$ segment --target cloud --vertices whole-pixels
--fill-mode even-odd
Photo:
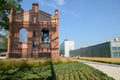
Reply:
[[[76,13],[75,12],[64,9],[59,8],[59,7],[54,4],[49,3],[43,0],[37,0],[40,4],[45,5],[46,5],[55,9],[57,9],[62,12],[66,14],[70,14],[71,15],[79,18],[81,16]],[[63,0],[55,0],[58,1],[65,1]]]
[[[51,4],[43,0],[36,0],[42,5],[46,5],[51,7],[55,9],[58,9],[56,8],[58,7],[53,4]]]
[[[65,1],[63,0],[55,0],[53,1],[57,2],[58,5],[64,5],[65,3]]]
[[[69,11],[64,9],[60,9],[60,11],[64,13],[69,14],[78,18],[80,17],[80,15],[72,11]]]

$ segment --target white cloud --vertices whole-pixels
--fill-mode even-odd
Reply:
[[[63,0],[53,0],[56,1],[58,5],[64,5],[65,3],[65,1]]]
[[[61,10],[61,12],[68,14],[69,14],[78,18],[80,17],[80,15],[72,11],[67,10],[63,9],[59,9]]]
[[[55,9],[57,9],[62,12],[66,14],[70,14],[71,15],[79,18],[80,16],[80,15],[72,11],[66,10],[67,9],[62,9],[55,5],[47,2],[43,0],[37,0],[40,4],[49,6]],[[63,0],[55,0],[58,1],[65,1]]]
[[[47,2],[43,0],[36,0],[42,5],[46,5],[51,7],[55,9],[58,9],[56,8],[58,7],[53,4]]]

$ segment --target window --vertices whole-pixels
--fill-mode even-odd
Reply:
[[[49,42],[49,30],[47,29],[43,29],[42,32],[41,37],[42,35],[42,42]]]
[[[20,29],[19,36],[19,42],[27,42],[27,30],[25,28],[21,28],[23,29]]]
[[[117,50],[117,47],[114,47],[111,49],[116,50]]]
[[[36,23],[36,17],[34,17],[34,23]]]
[[[114,57],[117,57],[117,52],[113,52]]]
[[[36,43],[34,39],[33,41],[33,45],[32,45],[34,49],[36,47]]]
[[[120,50],[120,47],[118,47],[118,50]]]
[[[37,32],[33,31],[33,37],[36,37],[36,33]]]

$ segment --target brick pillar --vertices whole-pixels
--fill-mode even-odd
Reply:
[[[55,32],[52,32],[51,41],[52,41],[51,44],[51,50],[52,48],[51,53],[52,51],[51,55],[52,59],[56,59],[59,58],[59,44],[58,39],[59,41],[58,30],[58,10],[55,10],[55,14],[54,18],[55,22],[54,23],[55,27],[54,25],[55,29],[56,27]]]

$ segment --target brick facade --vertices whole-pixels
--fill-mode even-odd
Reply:
[[[56,59],[54,58],[59,58],[59,48],[58,37],[59,39],[58,32],[58,10],[55,10],[55,11],[54,15],[49,14],[43,11],[39,10],[39,5],[37,3],[33,3],[32,5],[32,9],[21,13],[15,14],[15,12],[12,8],[10,12],[9,27],[9,32],[8,47],[7,58],[39,58],[46,57]],[[27,31],[26,40],[27,41],[20,41],[25,38],[25,34],[21,36],[22,32],[22,30]]]

